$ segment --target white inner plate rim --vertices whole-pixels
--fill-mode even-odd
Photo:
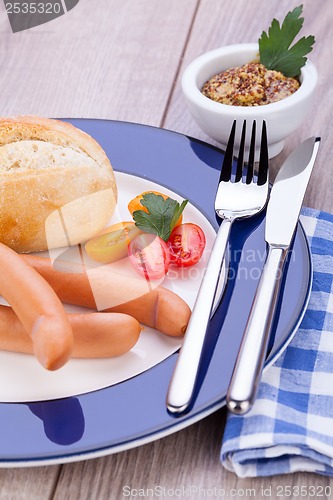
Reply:
[[[147,370],[165,359],[177,350],[181,344],[181,339],[169,337],[158,332],[152,328],[144,327],[139,340],[132,350],[124,355],[108,359],[72,359],[62,368],[54,372],[50,372],[44,369],[32,355],[13,353],[0,351],[0,402],[27,402],[51,400],[68,397],[98,390],[122,382]],[[170,279],[166,278],[162,285],[180,295],[192,308],[215,236],[215,232],[212,226],[200,211],[189,202],[184,213],[184,222],[192,222],[200,226],[204,232],[207,240],[205,253],[203,258],[195,267],[177,271],[173,267]],[[109,223],[112,224],[123,220],[131,220],[127,207],[129,201],[142,192],[150,190],[162,192],[182,202],[181,197],[164,187],[151,181],[125,173],[115,172],[119,195],[117,210]],[[78,312],[80,308],[72,306],[65,306],[68,312]],[[0,298],[3,305],[7,303]]]

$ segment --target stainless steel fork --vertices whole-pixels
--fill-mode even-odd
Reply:
[[[198,294],[194,306],[167,395],[167,407],[170,412],[177,415],[186,411],[191,404],[199,367],[202,350],[211,314],[232,225],[235,220],[255,215],[263,209],[268,197],[268,154],[266,125],[264,121],[262,127],[259,162],[257,176],[254,171],[254,166],[256,134],[256,123],[253,121],[248,162],[244,162],[245,137],[246,133],[246,122],[243,123],[240,145],[236,169],[233,173],[234,158],[233,154],[236,129],[236,119],[233,124],[222,165],[218,188],[215,200],[215,210],[218,216],[222,218],[222,222],[218,231]]]

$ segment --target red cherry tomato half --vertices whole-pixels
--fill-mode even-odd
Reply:
[[[206,243],[204,232],[198,225],[191,223],[184,223],[174,228],[167,243],[170,251],[170,256],[171,262],[175,264],[178,267],[189,267],[194,265],[201,259]]]
[[[130,243],[128,247],[128,251],[130,262],[139,274],[143,276],[148,280],[155,280],[163,278],[168,272],[170,264],[170,254],[167,244],[159,237],[152,234],[142,234],[135,237]]]

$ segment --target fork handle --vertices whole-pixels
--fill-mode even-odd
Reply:
[[[287,248],[269,246],[268,254],[252,305],[232,376],[227,395],[227,406],[230,411],[237,414],[243,414],[250,410],[255,400],[267,351],[267,348],[277,303],[284,263],[287,252]]]
[[[178,359],[176,364],[168,391],[166,404],[169,411],[174,414],[181,414],[188,408],[191,402],[197,377],[202,350],[212,310],[221,271],[224,259],[233,219],[223,219],[217,234],[211,253],[192,312]]]

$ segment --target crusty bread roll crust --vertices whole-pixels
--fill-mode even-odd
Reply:
[[[110,162],[100,145],[88,134],[65,122],[32,116],[17,117],[0,119],[0,241],[19,252],[39,251],[82,242],[99,232],[106,224],[113,213],[117,200],[117,189],[114,175]]]

